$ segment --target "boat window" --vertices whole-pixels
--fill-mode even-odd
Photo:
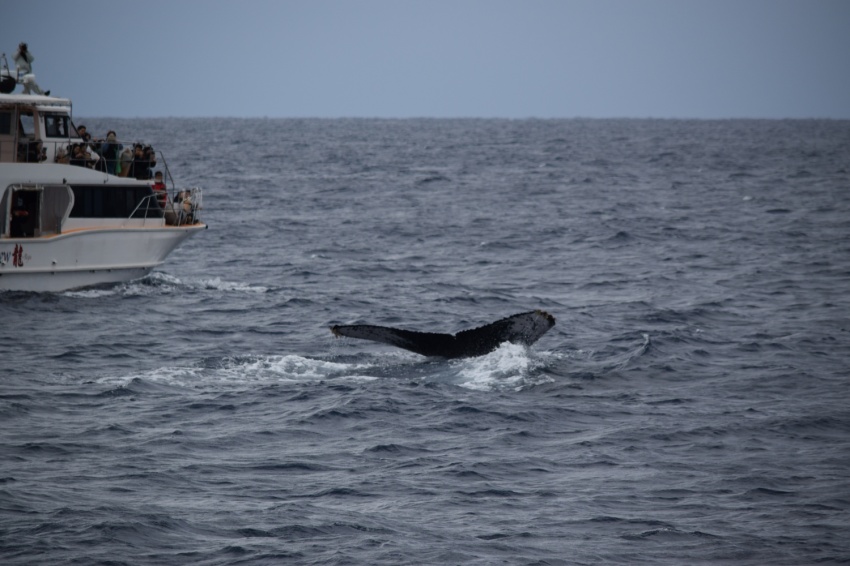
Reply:
[[[72,187],[74,195],[74,203],[70,217],[75,218],[128,218],[132,214],[134,218],[143,218],[162,217],[163,212],[154,197],[144,199],[154,193],[150,186],[130,186],[76,185]]]
[[[60,114],[45,114],[45,127],[46,137],[57,138],[68,138],[68,116]]]
[[[57,234],[61,232],[62,221],[69,212],[71,205],[71,192],[67,186],[63,185],[48,185],[43,187],[42,196],[41,219],[41,234]]]
[[[34,118],[32,112],[22,113],[21,112],[20,117],[21,134],[24,136],[34,136],[35,131],[34,122]]]
[[[0,135],[11,135],[12,131],[11,129],[12,119],[12,112],[5,110],[0,110]]]

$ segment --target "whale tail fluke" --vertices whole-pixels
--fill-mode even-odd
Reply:
[[[334,336],[343,336],[374,341],[402,348],[426,356],[436,356],[448,358],[470,357],[484,355],[494,350],[505,341],[528,346],[534,343],[555,324],[555,318],[550,314],[541,310],[537,310],[510,316],[480,327],[460,332],[455,335],[438,333],[420,332],[373,325],[337,325],[330,328]]]

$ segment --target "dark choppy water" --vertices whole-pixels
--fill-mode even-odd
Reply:
[[[141,281],[110,288],[43,296],[13,293],[0,294],[0,554],[3,564],[802,564],[848,562],[850,551],[850,122],[808,121],[168,120],[145,121],[87,120],[90,132],[115,128],[122,137],[143,137],[165,152],[177,180],[204,186],[208,230],[180,248],[163,268]],[[452,332],[536,307],[549,310],[559,323],[530,350],[509,346],[474,360],[436,361],[377,344],[332,338],[329,324],[364,322]]]

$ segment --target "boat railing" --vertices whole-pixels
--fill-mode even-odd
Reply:
[[[200,212],[202,208],[202,190],[196,187],[188,189],[176,191],[173,198],[167,198],[164,207],[161,203],[161,196],[155,193],[142,198],[130,215],[129,219],[142,218],[146,221],[151,218],[158,220],[164,217],[167,225],[180,226],[196,224],[200,223]]]
[[[156,164],[158,152],[151,145],[138,142],[129,143],[120,141],[108,142],[101,140],[84,141],[79,138],[46,139],[35,139],[30,136],[22,136],[15,139],[0,139],[0,161],[5,162],[30,163],[54,163],[75,165],[113,174],[122,177],[131,177],[135,146],[140,145],[150,154],[152,167]],[[106,158],[101,154],[109,143],[117,146],[115,157],[111,159]]]
[[[151,194],[142,198],[133,210],[129,216],[130,219],[142,218],[147,221],[149,219],[154,218],[158,221],[163,218],[165,212],[157,199],[157,194]]]
[[[174,197],[167,202],[166,207],[166,223],[179,226],[184,225],[201,223],[201,211],[203,207],[202,193],[202,189],[197,187],[187,189],[179,190],[174,193]]]
[[[48,161],[47,152],[48,147],[44,141],[28,139],[22,141],[18,141],[14,139],[0,139],[0,162],[7,163],[40,163]],[[56,147],[56,143],[66,143],[64,142],[46,142]]]

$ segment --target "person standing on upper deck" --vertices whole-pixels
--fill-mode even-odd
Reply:
[[[115,131],[110,130],[105,141],[99,141],[96,146],[95,150],[105,162],[106,172],[113,175],[119,175],[121,171],[120,156],[123,145],[118,142]]]
[[[23,84],[24,89],[22,94],[30,94],[31,92],[42,95],[49,95],[50,91],[43,91],[35,81],[35,77],[32,71],[32,64],[34,57],[29,51],[26,43],[21,42],[14,56],[14,59],[17,69],[18,80]]]

